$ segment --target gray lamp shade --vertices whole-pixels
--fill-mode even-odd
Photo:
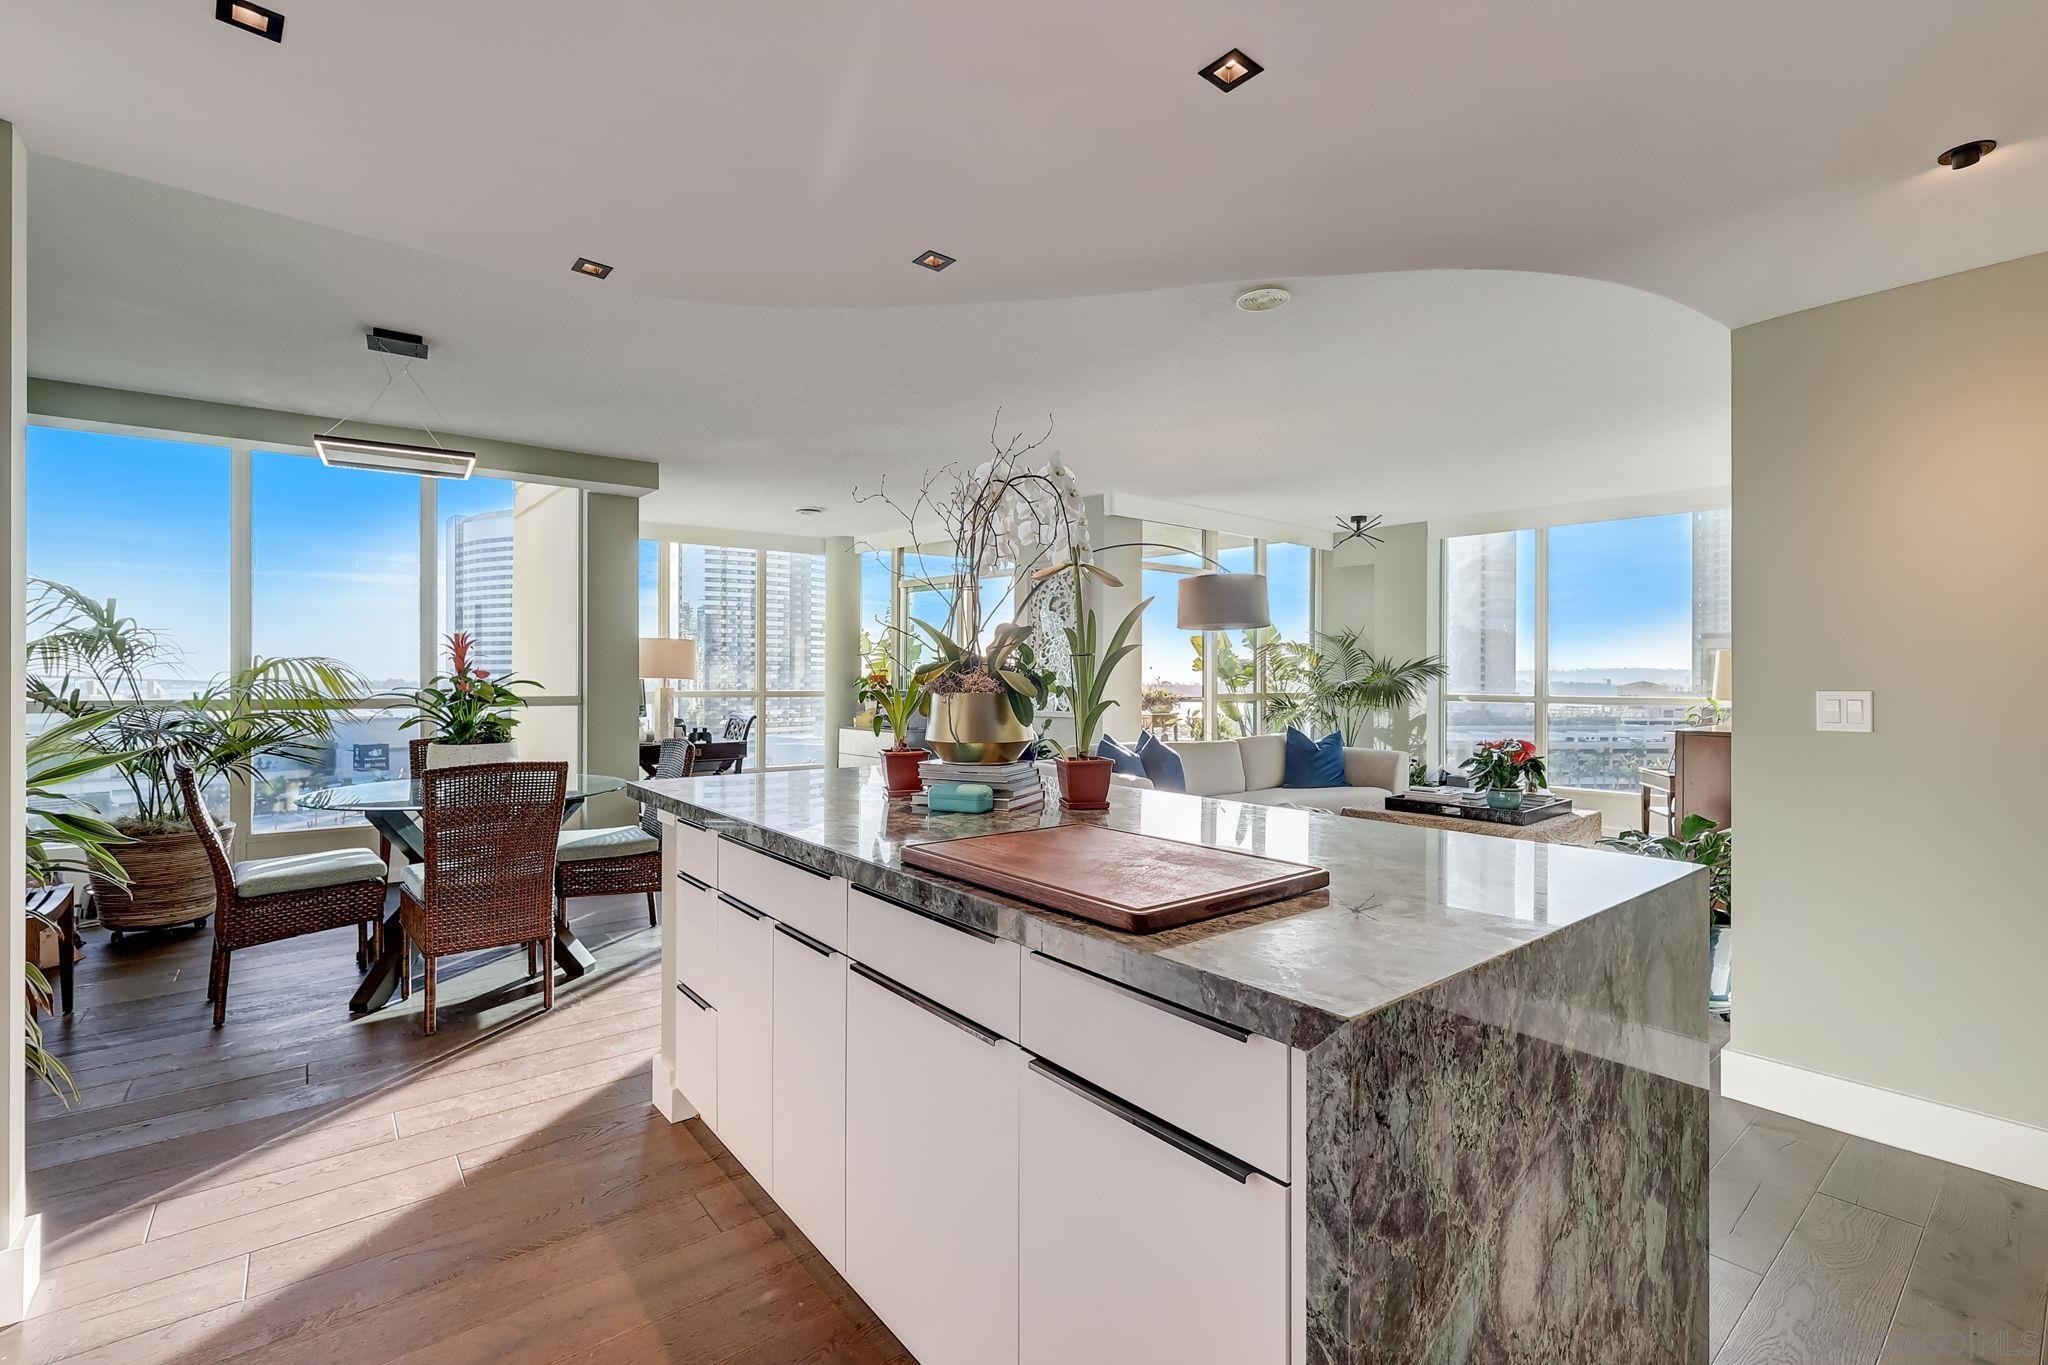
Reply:
[[[1267,580],[1264,574],[1211,572],[1186,576],[1179,582],[1177,626],[1185,630],[1227,630],[1264,628],[1271,624]]]

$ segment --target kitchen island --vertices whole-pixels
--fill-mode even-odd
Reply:
[[[665,824],[664,1017],[654,1099],[673,1121],[700,1116],[924,1365],[1330,1365],[1704,1361],[1707,1336],[1706,877],[1687,865],[1123,788],[1109,811],[929,816],[887,799],[869,771],[844,769],[634,783]],[[903,866],[906,844],[1078,820],[1327,868],[1328,889],[1140,938]]]

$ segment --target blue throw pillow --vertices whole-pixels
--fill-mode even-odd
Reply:
[[[1158,740],[1148,730],[1141,732],[1136,748],[1146,776],[1156,789],[1175,792],[1185,792],[1185,774],[1181,758],[1169,746]]]
[[[1285,737],[1283,786],[1287,788],[1322,788],[1346,785],[1342,735],[1334,732],[1320,741],[1314,741],[1294,727],[1288,727]]]
[[[1112,760],[1113,773],[1142,777],[1147,775],[1143,762],[1138,750],[1124,746],[1106,734],[1099,741],[1093,756]]]

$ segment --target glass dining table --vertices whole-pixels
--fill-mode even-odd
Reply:
[[[418,818],[423,802],[423,785],[413,778],[344,784],[307,792],[296,798],[296,804],[306,809],[360,814],[411,863],[425,861],[424,832]],[[397,913],[395,907],[386,917],[381,942],[385,945],[350,1001],[350,1012],[360,1014],[381,1009],[394,997],[407,967],[399,961]],[[557,918],[554,948],[555,966],[571,981],[595,969],[595,958],[570,929],[565,918]],[[626,784],[621,778],[600,774],[570,772],[564,808],[564,821],[578,812],[589,798],[621,791]]]

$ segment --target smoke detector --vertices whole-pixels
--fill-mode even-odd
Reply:
[[[1263,312],[1278,309],[1289,301],[1291,294],[1287,289],[1275,286],[1252,288],[1238,295],[1235,301],[1238,309],[1249,312]]]

